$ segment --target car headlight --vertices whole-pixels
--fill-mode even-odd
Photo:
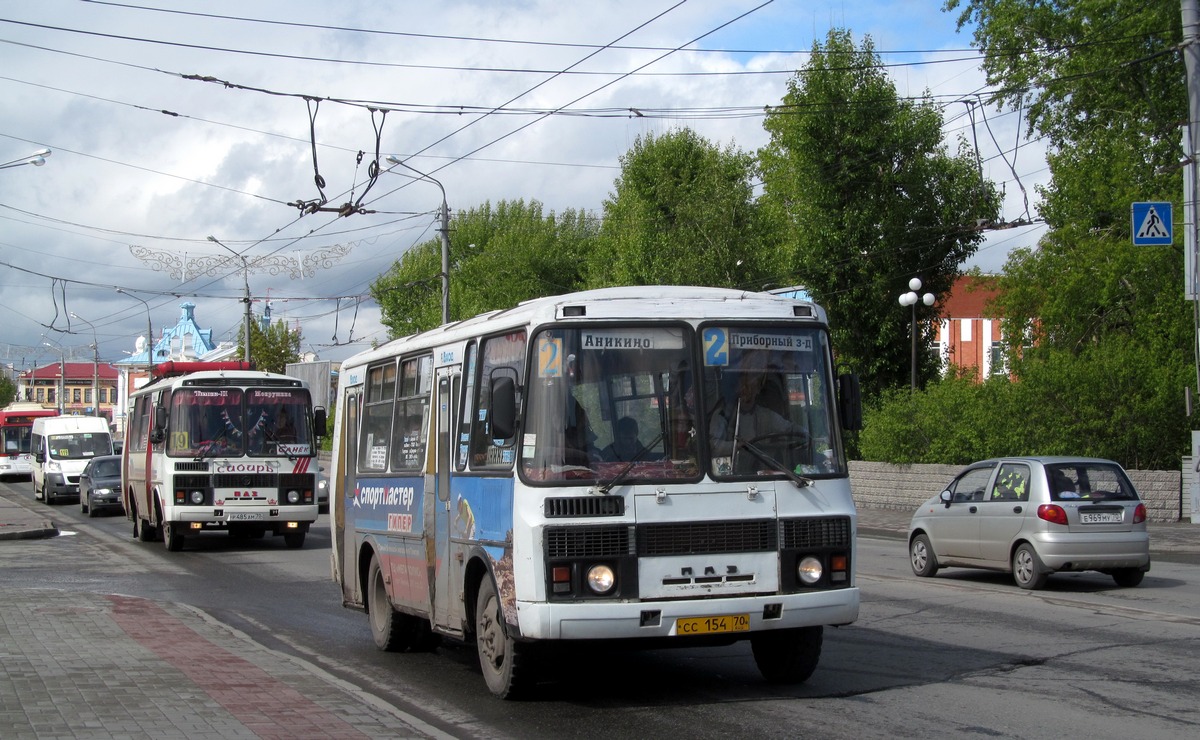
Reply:
[[[610,566],[601,564],[592,566],[587,570],[586,580],[588,587],[595,593],[599,595],[603,595],[612,591],[615,585],[615,574]]]
[[[204,503],[205,495],[202,490],[194,490],[190,492],[189,496],[191,503],[195,505],[199,505]]]
[[[107,495],[113,493],[113,489],[109,488],[100,488],[96,489],[93,489],[93,493],[99,495]]]
[[[815,557],[809,556],[802,559],[797,567],[797,575],[801,582],[807,585],[814,585],[821,579],[823,572],[823,567],[821,562]]]
[[[297,490],[294,489],[287,492],[286,496],[288,503],[293,504],[297,504],[301,499],[301,493]]]

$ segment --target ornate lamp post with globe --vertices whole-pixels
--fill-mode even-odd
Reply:
[[[911,306],[911,324],[910,328],[912,345],[911,364],[911,390],[915,392],[917,385],[917,367],[918,335],[916,319],[916,305],[921,302],[926,306],[932,306],[936,300],[934,294],[927,292],[922,295],[917,294],[922,286],[922,281],[914,276],[909,282],[909,291],[900,295],[898,300],[901,306]]]

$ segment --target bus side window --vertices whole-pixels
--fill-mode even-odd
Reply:
[[[359,471],[386,471],[389,457],[388,453],[394,404],[397,366],[394,360],[386,364],[371,368],[368,372],[361,429]]]

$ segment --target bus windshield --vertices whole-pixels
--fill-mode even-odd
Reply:
[[[767,475],[788,471],[798,475],[845,474],[846,467],[834,429],[834,400],[826,332],[820,329],[800,326],[729,325],[703,327],[704,361],[703,386],[707,403],[707,433],[711,452],[710,472],[716,478]]]
[[[695,376],[692,367],[692,330],[682,325],[667,326],[558,328],[542,331],[534,337],[535,366],[529,382],[527,422],[520,455],[522,471],[529,481],[610,480],[619,476],[626,480],[694,478],[700,475]]]
[[[231,388],[203,388],[181,388],[172,394],[168,427],[168,456],[307,456],[312,452],[309,392],[301,389]]]
[[[32,426],[20,426],[18,427],[7,427],[0,429],[0,440],[3,446],[3,455],[30,454],[32,430]]]

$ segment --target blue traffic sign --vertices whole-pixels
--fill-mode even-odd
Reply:
[[[1132,216],[1131,220],[1132,242],[1136,246],[1172,245],[1173,239],[1172,202],[1133,202],[1131,210]]]

